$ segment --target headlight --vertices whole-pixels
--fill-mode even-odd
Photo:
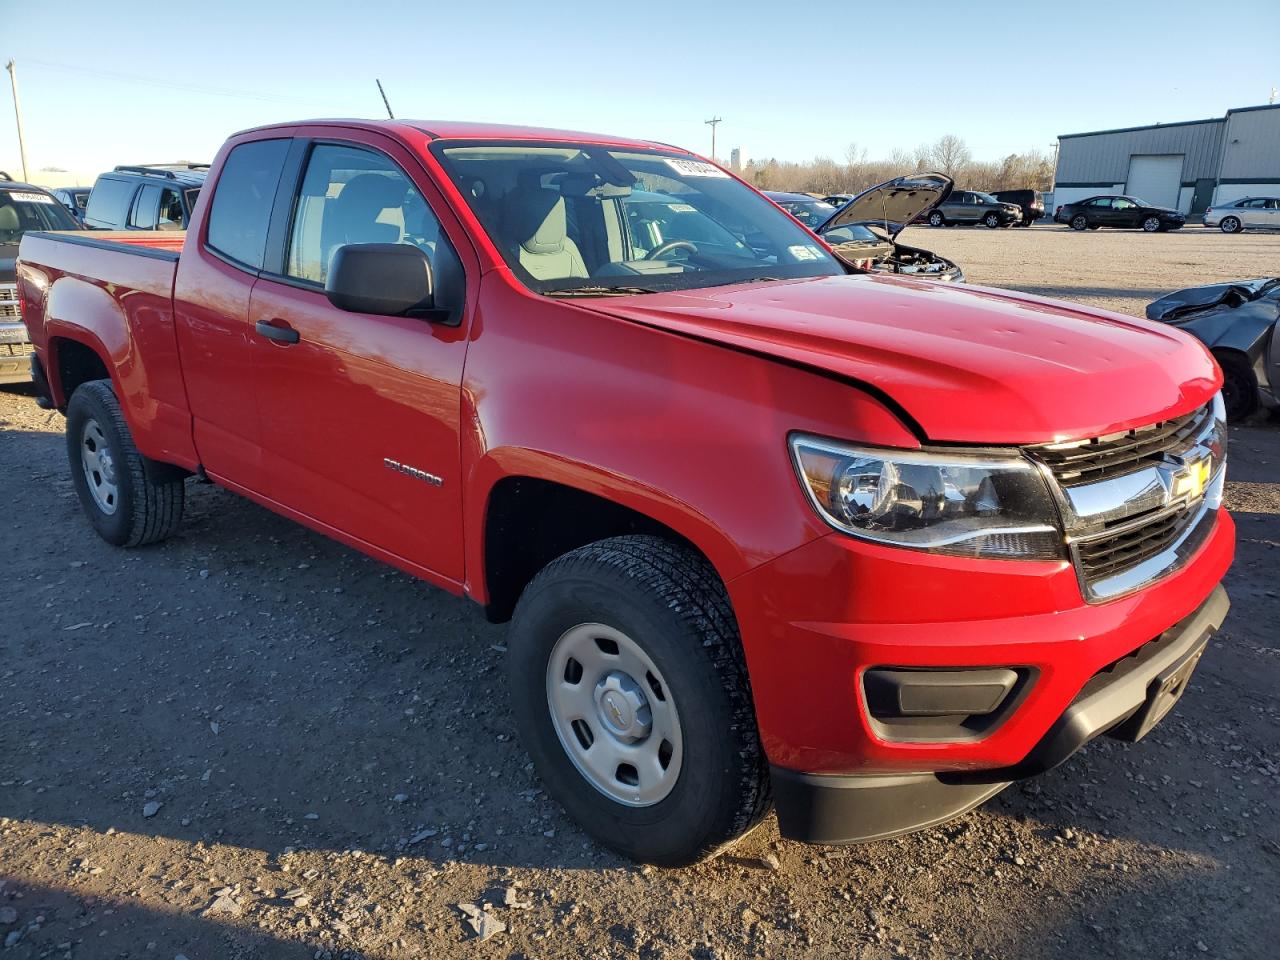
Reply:
[[[854,447],[802,435],[791,437],[791,449],[798,474],[813,506],[828,524],[845,533],[873,541],[950,555],[986,558],[1060,559],[1065,556],[1063,538],[1056,524],[1056,510],[1040,470],[1024,458],[959,453],[940,454]]]
[[[1228,437],[1227,418],[1223,396],[1220,390],[1214,397],[1212,403],[1213,425],[1205,441],[1211,452],[1216,471],[1225,465],[1227,457]]]

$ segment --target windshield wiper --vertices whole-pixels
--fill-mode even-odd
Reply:
[[[553,297],[590,296],[616,296],[646,294],[651,294],[661,292],[654,289],[637,286],[615,285],[596,285],[594,286],[584,286],[544,291],[545,295]]]

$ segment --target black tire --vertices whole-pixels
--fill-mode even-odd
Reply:
[[[1140,226],[1143,231],[1148,233],[1159,232],[1165,227],[1157,216],[1147,216],[1142,222]]]
[[[1235,216],[1227,216],[1222,219],[1220,223],[1220,230],[1224,233],[1236,233],[1243,231],[1243,225],[1239,218]]]
[[[1228,422],[1236,422],[1246,419],[1256,411],[1259,405],[1258,382],[1252,366],[1246,357],[1233,353],[1220,352],[1213,354],[1224,374],[1223,399]]]
[[[945,216],[939,211],[934,211],[929,214],[928,222],[931,227],[939,227],[946,226],[947,222]]]
[[[1080,231],[1084,231],[1089,225],[1088,221],[1085,215],[1081,214],[1077,214],[1072,217],[1070,221],[1070,225],[1073,230]]]
[[[93,527],[104,540],[116,546],[133,547],[157,542],[169,536],[181,522],[184,504],[184,474],[177,468],[147,460],[137,450],[109,380],[96,380],[81,384],[73,393],[67,408],[67,449],[72,478],[83,509]],[[101,506],[90,488],[91,478],[86,472],[86,426],[92,422],[100,429],[94,433],[105,441],[115,483],[111,512]]]
[[[521,736],[546,787],[585,830],[602,843],[635,860],[665,866],[681,866],[709,858],[756,826],[772,808],[767,764],[757,731],[753,702],[736,623],[723,583],[707,561],[690,550],[652,536],[624,536],[589,544],[552,561],[524,590],[513,617],[507,659],[513,709]],[[665,797],[647,806],[629,806],[606,795],[580,772],[555,731],[548,692],[548,664],[558,640],[583,623],[601,623],[630,637],[655,664],[679,717],[683,745],[678,777]]]
[[[990,212],[983,216],[983,223],[990,229],[994,229],[1001,226],[1000,217],[996,212]]]

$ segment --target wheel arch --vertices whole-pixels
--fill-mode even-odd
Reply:
[[[546,564],[578,547],[615,536],[646,534],[685,546],[706,559],[725,582],[750,567],[745,558],[725,534],[686,505],[675,503],[625,480],[583,469],[565,477],[562,463],[555,480],[546,471],[531,469],[492,473],[476,495],[480,505],[467,536],[468,593],[484,606],[487,618],[496,623],[509,619],[524,588]]]

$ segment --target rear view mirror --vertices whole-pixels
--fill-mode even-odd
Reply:
[[[389,243],[343,244],[332,256],[325,286],[326,295],[333,305],[346,311],[394,316],[420,312],[429,312],[434,310],[434,276],[431,262],[425,252],[413,245]]]

